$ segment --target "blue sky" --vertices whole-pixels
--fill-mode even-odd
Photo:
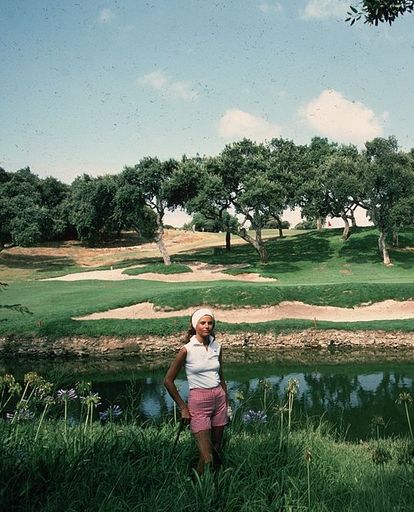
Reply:
[[[350,0],[122,0],[117,1],[71,0],[2,0],[0,14],[0,98],[0,165],[10,172],[28,166],[41,177],[52,175],[67,183],[83,172],[95,175],[116,172],[148,155],[164,158],[218,153],[227,143],[246,136],[259,141],[276,136],[288,137],[298,143],[306,143],[316,134],[338,142],[359,144],[376,136],[396,135],[403,149],[414,147],[414,39],[414,15],[405,15],[392,26],[371,27],[361,24],[350,27],[344,21]]]

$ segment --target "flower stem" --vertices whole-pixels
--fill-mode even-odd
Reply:
[[[404,402],[406,414],[408,424],[410,432],[411,440],[414,441],[414,439],[412,427],[410,418],[408,409],[408,405],[407,402]]]
[[[44,419],[46,413],[49,405],[47,402],[42,413],[39,423],[34,440],[35,441],[37,440],[40,429]]]

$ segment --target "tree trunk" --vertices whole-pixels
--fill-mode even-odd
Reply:
[[[344,228],[342,236],[342,238],[345,242],[349,237],[350,231],[349,221],[348,223],[348,217],[345,215],[347,214],[342,214],[341,217],[343,219],[344,223]]]
[[[386,234],[383,230],[380,230],[379,238],[378,241],[379,249],[382,255],[384,265],[388,266],[392,266],[392,263],[390,259],[388,249],[385,242]]]
[[[171,264],[171,260],[167,251],[164,241],[163,237],[164,233],[164,227],[162,221],[163,214],[159,212],[157,212],[157,221],[158,231],[155,235],[155,241],[160,252],[163,258],[164,263],[165,265],[169,265]]]
[[[225,240],[226,244],[226,251],[230,251],[231,249],[231,232],[230,230],[226,230]]]
[[[266,248],[263,243],[259,244],[258,243],[256,250],[258,251],[261,263],[267,263],[268,261],[268,254]]]
[[[256,251],[258,252],[261,263],[268,263],[268,254],[265,246],[261,237],[260,230],[256,230],[256,239],[252,238],[247,232],[246,228],[241,228],[238,233],[240,237],[253,246]]]
[[[354,210],[351,209],[349,216],[350,220],[351,218],[352,227],[355,228],[357,227],[356,219],[354,214]]]
[[[278,221],[278,225],[279,235],[280,238],[283,238],[283,232],[282,225],[281,221]]]
[[[394,232],[393,235],[393,246],[395,247],[399,247],[399,239],[398,232]]]
[[[321,230],[323,225],[322,220],[319,216],[316,220],[316,224],[317,230]]]
[[[171,264],[171,260],[168,253],[163,239],[162,234],[158,235],[156,235],[155,240],[158,248],[163,258],[164,263],[165,265],[169,265]]]

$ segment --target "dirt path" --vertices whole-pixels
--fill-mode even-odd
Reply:
[[[354,308],[343,308],[327,306],[317,306],[309,305],[299,302],[283,302],[276,306],[257,308],[223,309],[213,308],[216,316],[217,320],[230,323],[237,323],[246,322],[253,323],[284,319],[306,319],[320,321],[355,322],[379,320],[414,319],[414,301],[397,302],[392,299],[378,303]],[[169,318],[183,316],[189,316],[196,307],[175,311],[162,311],[154,308],[152,303],[141,303],[135,305],[92,314],[74,319],[79,320],[116,319],[142,319]]]

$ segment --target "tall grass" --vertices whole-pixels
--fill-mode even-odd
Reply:
[[[182,435],[174,452],[173,447],[175,427],[168,423],[158,426],[131,424],[94,425],[85,432],[81,426],[70,426],[65,436],[62,422],[49,420],[45,425],[37,442],[33,442],[34,425],[21,425],[18,438],[13,435],[12,425],[0,421],[0,434],[3,440],[2,456],[0,460],[0,509],[5,510],[43,511],[160,510],[250,511],[289,510],[339,511],[360,510],[384,511],[410,509],[414,499],[413,472],[411,464],[400,462],[401,456],[408,451],[401,440],[389,440],[386,445],[391,459],[378,465],[373,458],[376,447],[375,441],[359,444],[351,444],[338,441],[322,426],[297,428],[292,431],[288,442],[279,447],[278,424],[272,420],[254,427],[237,423],[228,428],[226,435],[224,466],[217,474],[209,474],[198,480],[191,468],[191,461],[195,456],[194,442],[187,430]]]

